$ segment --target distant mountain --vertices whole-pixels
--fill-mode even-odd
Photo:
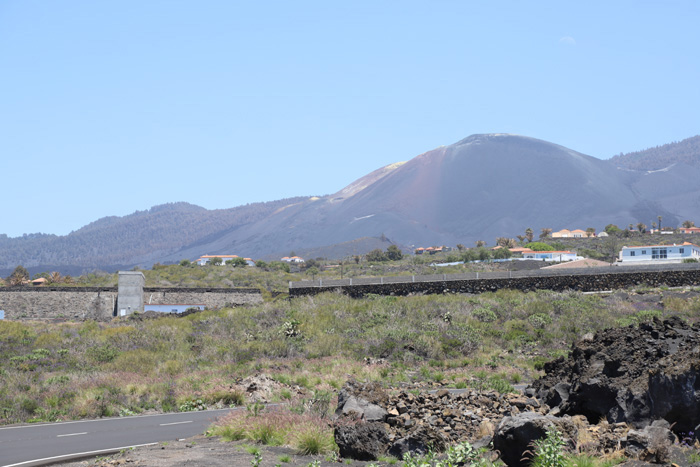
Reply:
[[[700,166],[700,135],[698,135],[684,140],[640,151],[618,155],[610,159],[611,163],[618,167],[639,171],[652,171],[664,169],[676,164],[682,164],[690,166]]]
[[[602,228],[611,222],[622,226],[642,221],[648,225],[662,215],[664,225],[677,225],[685,219],[695,219],[700,201],[700,149],[696,150],[700,137],[603,161],[555,144],[527,137],[503,134],[473,135],[456,143],[429,151],[408,161],[382,167],[329,196],[295,198],[211,211],[185,203],[167,204],[126,216],[103,218],[65,236],[36,234],[16,239],[0,235],[0,274],[5,275],[18,264],[36,270],[87,271],[92,269],[113,270],[196,258],[203,254],[234,254],[259,259],[276,259],[292,251],[308,253],[312,256],[341,257],[384,246],[383,238],[407,248],[436,245],[472,244],[476,239],[492,243],[496,237],[521,235],[530,226],[537,234],[541,228]]]
[[[45,270],[58,270],[72,275],[97,269],[110,271],[136,265],[151,265],[185,246],[191,246],[200,243],[207,244],[221,232],[253,224],[289,203],[297,202],[306,198],[292,198],[266,203],[255,203],[230,209],[210,210],[186,203],[172,203],[158,206],[122,217],[111,216],[100,219],[65,236],[33,234],[15,238],[0,235],[0,274],[4,275],[18,264],[22,264],[33,272]]]

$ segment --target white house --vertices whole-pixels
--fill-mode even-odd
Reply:
[[[523,252],[523,259],[530,259],[548,261],[573,261],[580,258],[574,252],[568,251],[533,251],[529,252]]]
[[[691,243],[686,242],[680,245],[660,245],[623,247],[620,253],[619,259],[623,264],[658,263],[677,263],[681,262],[685,259],[693,259],[700,260],[700,247]]]

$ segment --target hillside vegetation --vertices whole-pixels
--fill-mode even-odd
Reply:
[[[611,163],[618,167],[622,167],[633,170],[647,171],[663,169],[673,164],[678,163],[694,166],[700,166],[700,135],[676,142],[654,147],[640,151],[617,155],[610,159]]]
[[[700,300],[697,293],[679,298],[678,293],[662,292],[650,295],[608,296],[544,292],[528,293],[505,290],[476,296],[434,296],[350,298],[336,294],[290,300],[269,301],[259,306],[206,311],[184,317],[114,319],[113,323],[49,323],[0,321],[0,423],[64,420],[159,411],[185,410],[247,402],[244,391],[237,384],[245,377],[265,373],[279,384],[271,399],[317,398],[337,388],[350,376],[394,385],[398,383],[511,390],[511,385],[535,378],[546,360],[564,354],[575,339],[606,327],[632,324],[657,316],[678,314],[694,322],[700,315]]]

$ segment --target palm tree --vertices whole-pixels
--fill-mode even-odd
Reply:
[[[486,242],[482,240],[479,240],[475,241],[475,246],[478,248],[484,247],[486,246]]]
[[[498,237],[496,241],[496,245],[506,248],[514,248],[518,245],[515,239],[503,237]]]
[[[690,228],[695,227],[695,226],[694,222],[690,220],[687,220],[683,222],[682,225],[684,228]]]
[[[534,233],[532,229],[533,228],[527,228],[525,231],[525,235],[527,238],[529,243],[533,241]]]
[[[541,233],[539,236],[540,239],[543,239],[547,237],[552,233],[552,229],[550,228],[543,228],[541,229]]]
[[[640,221],[637,225],[637,228],[640,233],[642,233],[646,232],[646,230],[647,226],[641,222]]]
[[[586,229],[586,234],[589,238],[595,235],[595,228],[590,227]]]
[[[62,282],[63,278],[61,274],[58,272],[53,272],[49,275],[49,279],[48,277],[50,283],[58,283]]]
[[[663,217],[659,215],[657,218],[658,218],[658,226],[659,230],[661,230],[662,224],[661,225],[662,218]]]

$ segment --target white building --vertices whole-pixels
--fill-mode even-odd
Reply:
[[[680,245],[660,245],[623,247],[618,258],[623,264],[658,263],[679,263],[686,259],[693,259],[700,260],[700,247],[691,243],[686,242]]]
[[[577,256],[576,253],[569,251],[532,251],[530,252],[523,252],[523,259],[530,259],[546,261],[573,261],[577,259],[583,259]]]

